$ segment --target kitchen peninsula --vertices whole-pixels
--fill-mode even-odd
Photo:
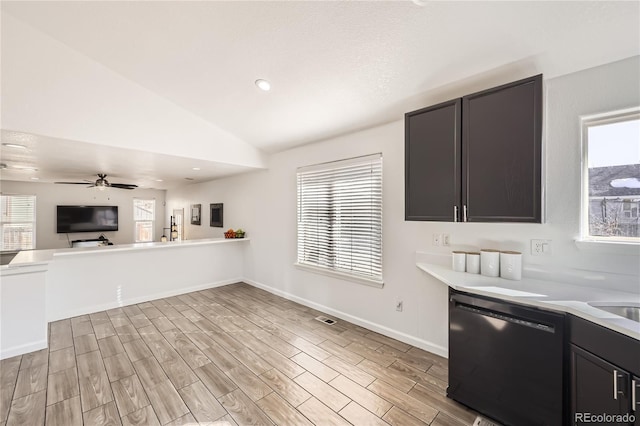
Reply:
[[[0,337],[1,359],[41,349],[47,346],[47,323],[61,319],[188,292],[238,282],[243,275],[244,250],[250,239],[234,239],[213,238],[197,240],[131,244],[99,247],[22,251],[7,265],[2,266],[1,275]],[[11,325],[19,322],[24,325],[19,329]]]

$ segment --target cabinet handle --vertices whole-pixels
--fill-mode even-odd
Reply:
[[[619,394],[625,393],[618,390],[618,378],[622,378],[622,375],[619,375],[617,370],[613,369],[613,399],[616,400],[619,393],[621,393]]]
[[[638,385],[636,382],[635,378],[633,381],[632,379],[632,386],[631,390],[632,394],[632,410],[635,411],[637,410],[636,389]]]
[[[454,222],[458,222],[458,207],[459,206],[455,205],[453,207],[453,220]]]
[[[463,222],[467,222],[467,206],[465,205],[463,205]]]

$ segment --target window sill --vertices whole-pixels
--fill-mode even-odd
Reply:
[[[294,266],[300,269],[319,274],[324,275],[331,277],[345,280],[377,288],[383,288],[385,282],[361,277],[359,277],[348,274],[304,264],[298,263],[294,263]]]
[[[576,239],[575,243],[578,249],[582,251],[596,251],[600,253],[606,253],[639,256],[640,254],[640,244],[632,242],[611,241],[592,239]]]

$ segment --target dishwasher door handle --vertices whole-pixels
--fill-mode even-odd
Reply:
[[[528,319],[505,314],[491,310],[461,303],[457,301],[453,296],[451,300],[455,302],[455,308],[475,314],[484,316],[508,322],[521,326],[533,328],[537,330],[553,333],[555,333],[555,326],[550,325],[539,322],[535,322]]]

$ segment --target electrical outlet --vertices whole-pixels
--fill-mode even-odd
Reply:
[[[432,245],[437,246],[441,246],[441,234],[435,233],[432,236]]]
[[[398,300],[396,303],[396,311],[401,312],[403,311],[403,302],[402,300]]]
[[[441,238],[442,246],[450,246],[450,235],[447,233],[443,233]]]
[[[535,256],[548,256],[552,254],[551,245],[552,240],[536,239],[531,239],[531,254]]]

